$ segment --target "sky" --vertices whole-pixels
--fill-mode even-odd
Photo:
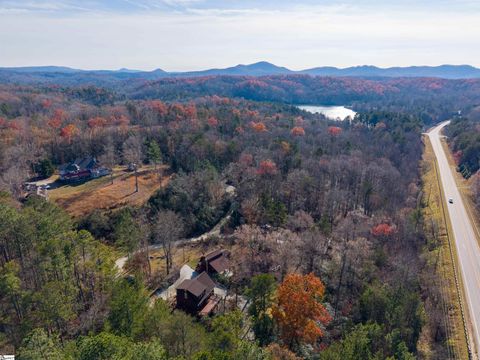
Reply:
[[[382,67],[419,65],[468,64],[480,67],[480,0],[343,0],[302,0],[298,1],[276,0],[137,0],[0,0],[0,67],[59,65],[83,69],[115,69],[124,68],[144,70],[162,69],[169,71],[183,71],[225,67],[262,61],[267,61],[296,70],[322,66],[346,67],[360,65],[374,65]]]

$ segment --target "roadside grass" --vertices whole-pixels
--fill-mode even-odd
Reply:
[[[49,199],[65,209],[68,213],[74,217],[79,217],[87,214],[95,210],[107,210],[118,209],[128,205],[135,206],[139,206],[145,203],[153,193],[161,187],[166,185],[171,177],[167,176],[159,176],[154,170],[152,166],[145,166],[140,169],[138,178],[139,186],[139,192],[135,192],[135,177],[133,173],[129,172],[125,172],[123,168],[118,168],[114,169],[114,181],[111,185],[110,175],[78,184],[66,185],[49,190]],[[163,167],[160,171],[164,171],[167,167]]]
[[[457,259],[454,244],[449,244],[448,234],[452,234],[450,220],[445,218],[449,214],[443,212],[442,204],[443,200],[441,185],[437,176],[435,155],[429,139],[425,135],[424,139],[425,147],[422,164],[423,200],[424,206],[423,211],[425,231],[429,243],[424,253],[429,269],[434,272],[433,280],[441,292],[440,306],[443,313],[446,336],[446,346],[449,357],[456,359],[468,359],[467,339],[465,334],[460,303],[455,280],[455,265],[451,258]],[[422,347],[428,348],[425,343]]]

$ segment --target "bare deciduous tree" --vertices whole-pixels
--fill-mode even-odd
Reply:
[[[100,163],[106,167],[110,170],[110,174],[111,184],[113,184],[113,169],[116,163],[117,159],[117,157],[112,137],[108,137],[104,148],[104,152],[102,156],[100,158]]]
[[[169,274],[173,264],[173,258],[175,246],[175,242],[179,240],[182,236],[184,231],[184,226],[183,221],[179,215],[172,211],[168,210],[159,212],[155,219],[153,226],[153,240],[155,244],[161,245],[165,258],[167,275]]]
[[[135,174],[135,192],[139,192],[138,183],[138,168],[141,164],[143,157],[142,146],[142,142],[139,136],[132,136],[127,139],[123,145],[123,156],[127,162],[133,165]]]

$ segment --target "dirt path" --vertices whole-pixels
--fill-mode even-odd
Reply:
[[[179,240],[176,245],[191,243],[200,242],[214,236],[219,236],[222,228],[230,219],[233,213],[233,205],[221,220],[209,231],[199,236],[186,239]],[[116,264],[118,274],[124,274],[124,267],[128,259],[128,255],[120,258],[115,261],[115,266]],[[235,197],[235,188],[231,186],[228,186],[226,190],[230,197]],[[154,250],[161,249],[161,244],[155,244],[148,247],[149,251]],[[144,249],[140,249],[135,252],[138,253]]]

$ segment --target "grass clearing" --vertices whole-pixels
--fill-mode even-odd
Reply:
[[[422,176],[425,207],[423,211],[425,222],[425,232],[429,241],[429,245],[424,253],[429,267],[434,273],[433,280],[439,288],[442,297],[440,305],[442,309],[445,323],[447,341],[446,346],[450,357],[456,359],[468,359],[467,339],[465,335],[461,310],[455,280],[455,265],[452,261],[451,249],[456,260],[455,245],[450,246],[447,234],[452,234],[450,227],[450,220],[445,218],[442,206],[443,197],[436,169],[436,160],[429,138],[424,136],[425,147],[422,165],[423,172]]]
[[[196,266],[202,254],[206,253],[205,252],[202,245],[198,243],[194,243],[190,244],[186,244],[183,246],[176,248],[174,253],[173,260],[174,268],[180,268],[186,264],[195,269]],[[152,273],[157,273],[166,274],[166,263],[163,257],[163,252],[161,249],[158,249],[150,251],[150,255],[151,259],[150,262],[152,270]]]
[[[127,172],[122,169],[118,168],[114,170],[114,181],[111,185],[110,175],[100,178],[77,184],[66,185],[49,190],[49,199],[65,209],[68,213],[74,217],[79,217],[87,214],[97,209],[102,210],[106,210],[117,209],[128,205],[133,206],[139,206],[145,203],[154,192],[168,183],[170,176],[161,176],[156,173],[152,167],[144,167],[139,170],[138,182],[139,184],[139,191],[135,193],[135,175],[131,172]],[[163,167],[160,172],[164,171],[166,167]]]

